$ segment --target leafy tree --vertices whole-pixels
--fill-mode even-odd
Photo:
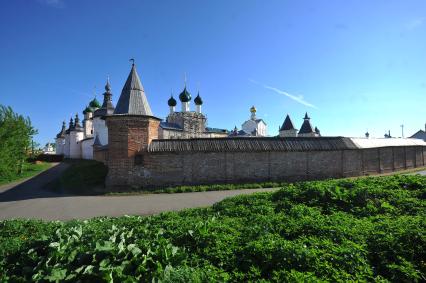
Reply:
[[[14,175],[22,173],[24,163],[31,147],[32,137],[37,134],[37,130],[33,128],[29,117],[25,117],[14,112],[11,107],[0,105],[0,178],[8,178]]]

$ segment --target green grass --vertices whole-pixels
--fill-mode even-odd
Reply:
[[[92,160],[66,160],[65,162],[69,164],[69,166],[65,171],[59,178],[48,186],[54,190],[59,190],[72,193],[81,194],[91,194],[96,191],[97,188],[102,188],[104,185],[105,178],[107,174],[107,167],[103,163]]]
[[[115,218],[98,218],[82,221],[58,222],[45,222],[30,220],[14,220],[0,222],[0,281],[5,282],[113,282],[349,282],[425,282],[426,276],[426,177],[418,176],[396,175],[392,176],[294,183],[285,185],[282,190],[272,193],[259,193],[228,198],[208,208],[192,209],[179,212],[170,212],[148,217],[130,216]]]
[[[23,170],[22,174],[15,174],[14,176],[8,177],[0,177],[0,185],[3,185],[28,178],[36,175],[48,169],[53,165],[50,163],[43,162],[38,164],[34,163],[30,163],[26,162],[23,166]]]

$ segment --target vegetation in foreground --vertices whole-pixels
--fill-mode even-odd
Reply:
[[[30,281],[101,282],[221,282],[262,281],[287,282],[346,281],[417,282],[426,281],[426,176],[398,176],[374,177],[349,180],[333,180],[290,184],[275,193],[261,193],[230,198],[208,208],[166,213],[149,217],[130,216],[118,218],[99,218],[83,221],[57,222],[43,222],[31,220],[14,220],[0,222],[0,281],[26,282]]]

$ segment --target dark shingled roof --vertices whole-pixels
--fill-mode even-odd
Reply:
[[[160,127],[164,129],[178,130],[181,131],[183,130],[178,124],[174,123],[164,122],[160,122]]]
[[[290,115],[287,115],[280,129],[280,131],[289,130],[295,130],[295,128],[289,116]]]
[[[356,145],[348,138],[342,137],[288,137],[284,138],[278,137],[228,137],[226,138],[206,138],[184,139],[169,139],[153,140],[148,148],[148,152],[227,152],[250,151],[314,151],[356,149]]]
[[[311,133],[315,132],[314,131],[310,122],[309,119],[305,119],[299,131],[299,134]]]
[[[152,112],[145,95],[144,89],[141,82],[136,70],[134,63],[130,72],[122,91],[116,107],[114,113],[115,114],[125,114],[140,115],[153,116]]]

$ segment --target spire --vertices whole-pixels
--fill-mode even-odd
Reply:
[[[200,96],[199,91],[198,93],[195,99],[194,98],[194,103],[197,105],[202,105],[203,103],[203,102]]]
[[[115,114],[123,114],[142,115],[153,116],[152,112],[145,95],[144,89],[141,82],[134,63],[134,59],[131,59],[133,62],[131,70],[122,91],[116,107],[114,113]]]
[[[304,120],[310,120],[310,118],[307,113],[306,111],[305,115]]]
[[[58,138],[63,138],[65,137],[66,129],[66,123],[67,122],[63,121],[61,131],[55,136]]]
[[[107,82],[105,86],[106,93],[110,93],[111,89],[110,80],[109,81],[109,76],[107,76]]]
[[[171,96],[169,100],[168,101],[168,105],[171,107],[175,107],[177,104],[177,102],[174,98],[172,93],[171,92]]]
[[[287,115],[280,129],[279,129],[280,131],[289,130],[295,130],[295,128],[288,114]]]
[[[304,121],[300,129],[299,134],[303,134],[314,133],[314,130],[310,122],[310,119],[307,113],[306,113],[304,118]]]
[[[105,87],[105,93],[103,93],[104,98],[103,99],[103,103],[101,107],[95,111],[94,116],[95,117],[103,116],[112,115],[114,111],[114,107],[112,103],[112,98],[111,87],[109,79],[109,75],[107,78],[107,81]]]

